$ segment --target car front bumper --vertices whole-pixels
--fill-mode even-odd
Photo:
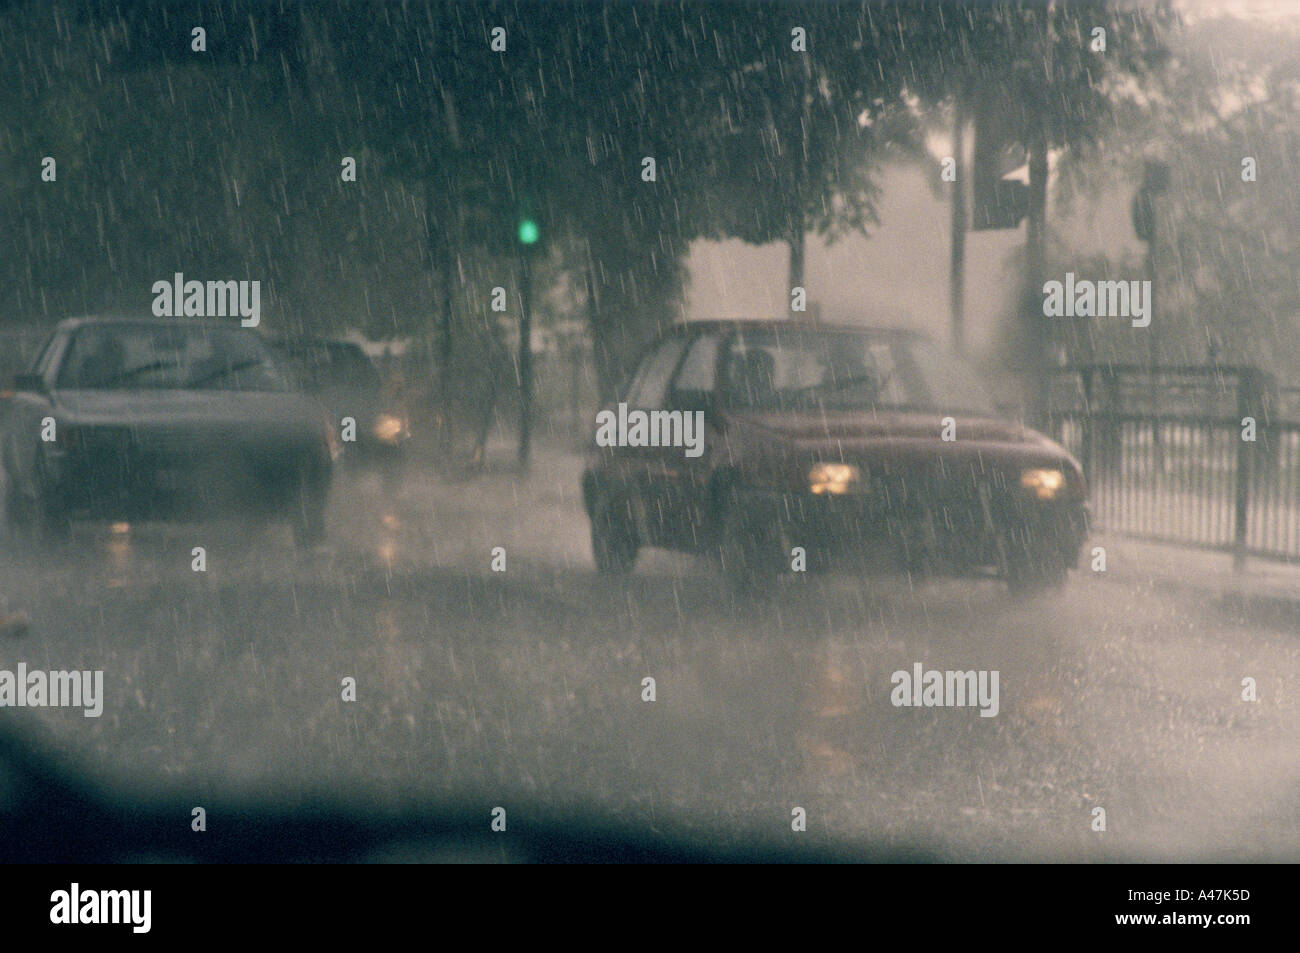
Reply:
[[[1004,492],[937,495],[927,497],[903,492],[824,495],[801,492],[743,490],[737,499],[754,525],[778,529],[783,546],[804,548],[813,563],[885,557],[906,567],[923,562],[957,572],[1005,568],[1006,560],[1018,552],[1055,555],[1068,567],[1077,567],[1079,554],[1089,530],[1090,513],[1085,501],[1039,501]]]
[[[328,493],[332,470],[328,455],[311,446],[185,445],[162,446],[142,444],[129,440],[101,440],[79,449],[46,454],[40,465],[41,492],[46,502],[73,517],[138,520],[278,512],[296,504],[303,491],[323,500]]]

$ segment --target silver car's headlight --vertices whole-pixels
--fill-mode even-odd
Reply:
[[[396,444],[406,433],[406,424],[401,418],[390,414],[380,414],[375,420],[371,430],[373,436],[378,440],[385,443]]]

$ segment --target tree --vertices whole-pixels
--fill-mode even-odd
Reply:
[[[913,47],[928,65],[915,71],[914,92],[932,106],[957,97],[1001,103],[1010,140],[1019,142],[1027,152],[1030,190],[1022,289],[1017,338],[1023,342],[1024,372],[1030,421],[1044,427],[1048,405],[1047,363],[1056,331],[1043,317],[1041,291],[1046,272],[1048,229],[1046,217],[1049,152],[1088,154],[1101,146],[1114,123],[1114,106],[1124,85],[1147,79],[1167,58],[1159,33],[1172,16],[1164,2],[1146,10],[1128,10],[1106,0],[1083,0],[1044,4],[1015,0],[992,3],[961,3],[947,9],[944,16],[914,23]]]
[[[812,230],[831,239],[852,231],[863,234],[876,222],[874,168],[891,148],[919,150],[912,114],[902,96],[904,88],[903,39],[880,23],[880,7],[821,3],[728,8],[728,24],[714,27],[719,56],[706,93],[721,105],[704,131],[715,190],[708,200],[712,210],[704,224],[711,237],[738,237],[754,245],[783,240],[789,247],[788,286],[803,286],[806,234]]]

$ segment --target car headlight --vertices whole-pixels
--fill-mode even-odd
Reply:
[[[374,438],[382,442],[392,444],[397,443],[406,432],[406,424],[401,418],[388,414],[380,414],[375,420],[371,431]]]
[[[1031,492],[1040,500],[1052,500],[1065,488],[1066,482],[1065,476],[1060,470],[1052,469],[1026,469],[1021,473],[1020,482],[1021,487]]]
[[[861,474],[859,468],[853,465],[841,463],[817,463],[810,470],[808,476],[811,492],[818,495],[822,494],[839,495],[862,489]]]

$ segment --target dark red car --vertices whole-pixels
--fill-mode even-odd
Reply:
[[[879,564],[881,556],[910,571],[1001,576],[1019,591],[1061,583],[1076,564],[1087,532],[1086,486],[1078,463],[1064,447],[1002,416],[969,366],[923,337],[903,331],[841,328],[780,321],[691,323],[676,328],[652,344],[616,407],[602,412],[582,487],[597,567],[602,573],[627,574],[644,546],[717,556],[729,581],[740,591],[764,585],[791,571]]]

